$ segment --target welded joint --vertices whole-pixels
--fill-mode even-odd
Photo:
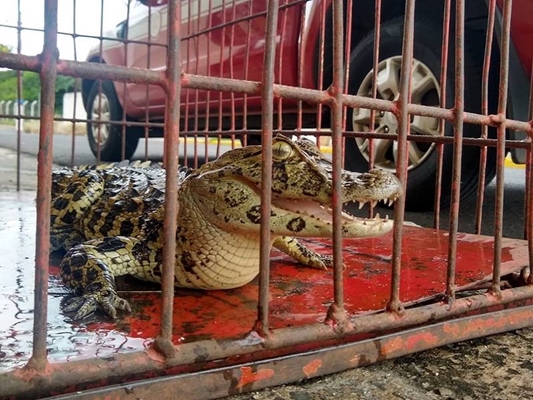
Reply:
[[[21,379],[27,379],[28,381],[33,380],[38,376],[44,377],[50,374],[51,370],[50,371],[51,366],[47,358],[44,358],[32,356],[24,367],[20,369]]]
[[[505,125],[506,123],[506,116],[502,114],[492,114],[488,116],[490,117],[489,118],[491,125],[496,126]]]
[[[444,296],[444,302],[446,305],[447,310],[451,310],[454,304],[456,299],[455,292],[455,287],[454,289],[448,290],[447,291]]]
[[[53,52],[52,56],[52,60],[55,61],[56,64],[58,64],[60,57],[60,53],[58,48],[56,47]],[[45,61],[44,59],[45,55],[44,51],[37,55],[37,59],[38,58],[40,64],[39,69],[40,71],[42,68],[43,64]]]
[[[168,95],[170,90],[170,87],[168,75],[167,71],[158,71],[158,73],[161,79],[161,87],[166,95]],[[183,82],[184,73],[182,69],[182,71],[180,74],[180,84],[184,83]]]
[[[264,325],[263,320],[259,314],[258,318],[255,323],[252,330],[248,336],[248,338],[252,338],[255,341],[260,341],[262,345],[267,349],[273,341],[275,335],[268,327]]]
[[[403,305],[401,301],[397,300],[391,300],[387,303],[386,310],[389,313],[395,314],[399,317],[401,317],[405,314],[405,310]]]
[[[500,300],[503,298],[503,294],[501,288],[501,283],[499,282],[495,283],[493,283],[488,291],[489,294],[495,297],[499,300]]]
[[[391,109],[388,111],[392,113],[394,113],[393,114],[398,122],[399,123],[401,122],[402,116],[402,105],[400,101],[398,100],[396,100],[391,102]],[[409,104],[405,104],[406,108]]]
[[[347,313],[344,307],[339,307],[334,303],[330,305],[330,306],[327,312],[325,323],[330,326],[332,330],[338,334],[342,334],[352,332],[354,331],[354,326]]]
[[[327,101],[323,104],[327,104],[331,107],[332,107],[336,104],[343,105],[343,97],[342,99],[343,90],[337,90],[337,88],[333,85],[330,85],[325,91],[326,96],[327,94]]]
[[[177,357],[177,352],[176,348],[173,343],[170,339],[161,337],[157,337],[154,341],[152,348],[161,354],[167,359],[173,359]]]

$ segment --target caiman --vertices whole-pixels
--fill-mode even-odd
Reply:
[[[161,282],[162,262],[165,174],[163,167],[115,165],[57,169],[53,172],[51,212],[51,249],[67,251],[60,265],[61,276],[65,283],[76,292],[76,296],[65,303],[64,312],[73,313],[74,320],[81,318],[100,308],[115,319],[117,309],[130,310],[127,301],[116,295],[115,276],[129,274],[142,280]],[[249,146],[232,150],[195,170],[182,167],[178,174],[178,210],[176,239],[175,286],[208,290],[237,288],[250,282],[259,272],[261,205],[261,146]],[[332,164],[310,140],[293,141],[281,135],[273,138],[272,193],[270,221],[271,245],[307,266],[324,269],[332,265],[331,256],[318,254],[298,241],[295,237],[332,237]],[[366,173],[342,172],[342,192],[338,194],[341,202],[376,203],[381,200],[390,205],[402,194],[401,183],[392,173],[376,169]],[[359,218],[342,213],[342,234],[349,238],[381,235],[391,230],[393,222],[387,218]]]

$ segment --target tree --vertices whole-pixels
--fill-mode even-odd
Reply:
[[[7,45],[1,44],[0,42],[0,53],[4,52],[9,53],[13,52],[12,51],[12,47]]]
[[[0,100],[12,100],[14,101],[18,99],[17,84],[17,72],[13,70],[7,70],[5,71],[0,71]],[[31,102],[39,98],[41,87],[39,75],[37,73],[29,71],[22,71],[22,85],[23,89],[22,94],[22,99]],[[65,92],[73,91],[75,83],[75,78],[58,75],[56,81],[56,98],[55,107],[57,113],[61,113],[63,104],[63,96]]]
[[[29,71],[23,71],[21,76],[22,80],[22,91],[21,95],[22,99],[31,102],[39,99],[41,87],[39,75],[37,73]],[[15,101],[19,98],[19,94],[17,90],[17,72],[13,70],[0,71],[0,100],[10,100]],[[63,94],[73,90],[75,86],[75,78],[58,75],[56,81],[56,94],[55,109],[57,113],[61,113],[63,104]],[[12,47],[0,43],[0,53],[5,52],[12,52]]]

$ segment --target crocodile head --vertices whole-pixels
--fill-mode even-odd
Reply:
[[[271,215],[270,222],[272,236],[329,237],[332,232],[332,206],[334,197],[332,175],[332,164],[311,141],[305,139],[294,141],[278,134],[273,140],[272,188]],[[216,160],[201,167],[193,173],[185,184],[189,196],[197,205],[205,218],[226,231],[238,233],[247,232],[258,232],[261,218],[261,146],[249,146],[227,152]],[[379,200],[391,205],[403,192],[402,187],[396,176],[386,171],[376,169],[366,173],[358,173],[342,170],[342,191],[339,195],[339,199],[343,204],[349,202],[370,203],[375,205]],[[344,237],[366,237],[384,234],[392,229],[393,222],[387,218],[358,218],[343,212],[342,217],[342,229]]]

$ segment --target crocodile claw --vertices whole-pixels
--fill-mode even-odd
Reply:
[[[75,313],[72,318],[75,320],[81,319],[94,312],[98,309],[102,310],[115,320],[117,314],[117,310],[124,310],[131,313],[131,308],[128,302],[113,292],[101,293],[86,293],[81,296],[71,298],[65,302],[63,309],[64,312],[69,313]]]
[[[311,267],[320,269],[324,270],[328,270],[329,268],[333,268],[333,256],[331,255],[325,255],[317,253],[317,257],[309,261],[306,265]],[[343,268],[347,267],[345,266],[347,265],[343,264]]]

